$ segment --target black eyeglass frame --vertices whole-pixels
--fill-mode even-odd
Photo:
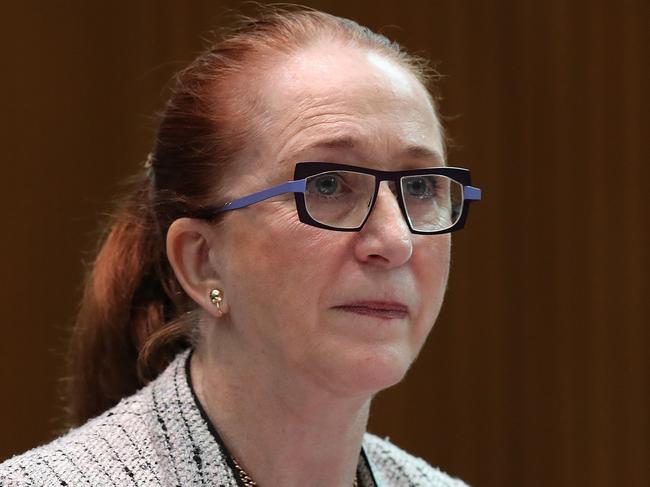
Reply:
[[[464,187],[471,186],[470,170],[464,168],[452,167],[439,167],[397,171],[386,171],[344,164],[317,162],[300,162],[295,165],[294,180],[301,180],[324,172],[335,171],[348,171],[371,175],[375,176],[375,186],[372,198],[366,217],[359,226],[350,228],[333,227],[314,220],[307,211],[304,192],[298,192],[294,193],[300,221],[319,228],[337,231],[358,231],[363,228],[373,210],[378,196],[379,186],[382,181],[390,181],[394,182],[398,204],[402,214],[411,232],[415,234],[430,235],[447,233],[462,229],[466,221],[469,211],[469,204],[471,200],[464,197],[460,214],[458,220],[451,226],[443,230],[429,231],[423,231],[413,228],[406,210],[402,188],[400,182],[401,178],[408,176],[427,175],[436,175],[445,176],[459,183]]]

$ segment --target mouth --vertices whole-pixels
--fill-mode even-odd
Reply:
[[[356,302],[336,307],[337,309],[361,315],[370,316],[386,320],[395,319],[405,319],[408,315],[408,307],[401,303],[391,302]]]

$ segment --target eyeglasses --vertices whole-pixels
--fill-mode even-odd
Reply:
[[[295,165],[294,180],[286,182],[232,201],[219,208],[206,210],[198,217],[211,218],[220,213],[240,209],[273,197],[288,193],[294,193],[299,220],[306,224],[325,229],[337,231],[359,231],[367,220],[376,202],[380,181],[391,183],[403,216],[411,232],[415,234],[439,234],[451,232],[463,228],[468,214],[470,202],[481,200],[481,190],[470,185],[470,173],[467,169],[455,167],[439,167],[400,171],[385,171],[342,164],[319,162],[300,162]]]

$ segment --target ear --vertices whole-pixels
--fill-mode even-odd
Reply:
[[[213,227],[204,221],[190,218],[181,218],[174,221],[170,226],[167,234],[166,243],[167,256],[178,281],[188,296],[212,316],[216,318],[222,316],[225,304],[221,304],[221,311],[210,301],[210,292],[214,289],[223,289],[218,273],[210,261],[209,256],[210,244]]]

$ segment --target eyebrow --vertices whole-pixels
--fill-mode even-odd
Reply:
[[[302,150],[319,149],[346,149],[348,150],[358,148],[360,144],[358,140],[349,136],[342,136],[319,141],[306,147]],[[412,145],[403,150],[400,154],[411,159],[434,159],[439,165],[446,165],[443,155],[438,151],[425,146],[417,145]]]

